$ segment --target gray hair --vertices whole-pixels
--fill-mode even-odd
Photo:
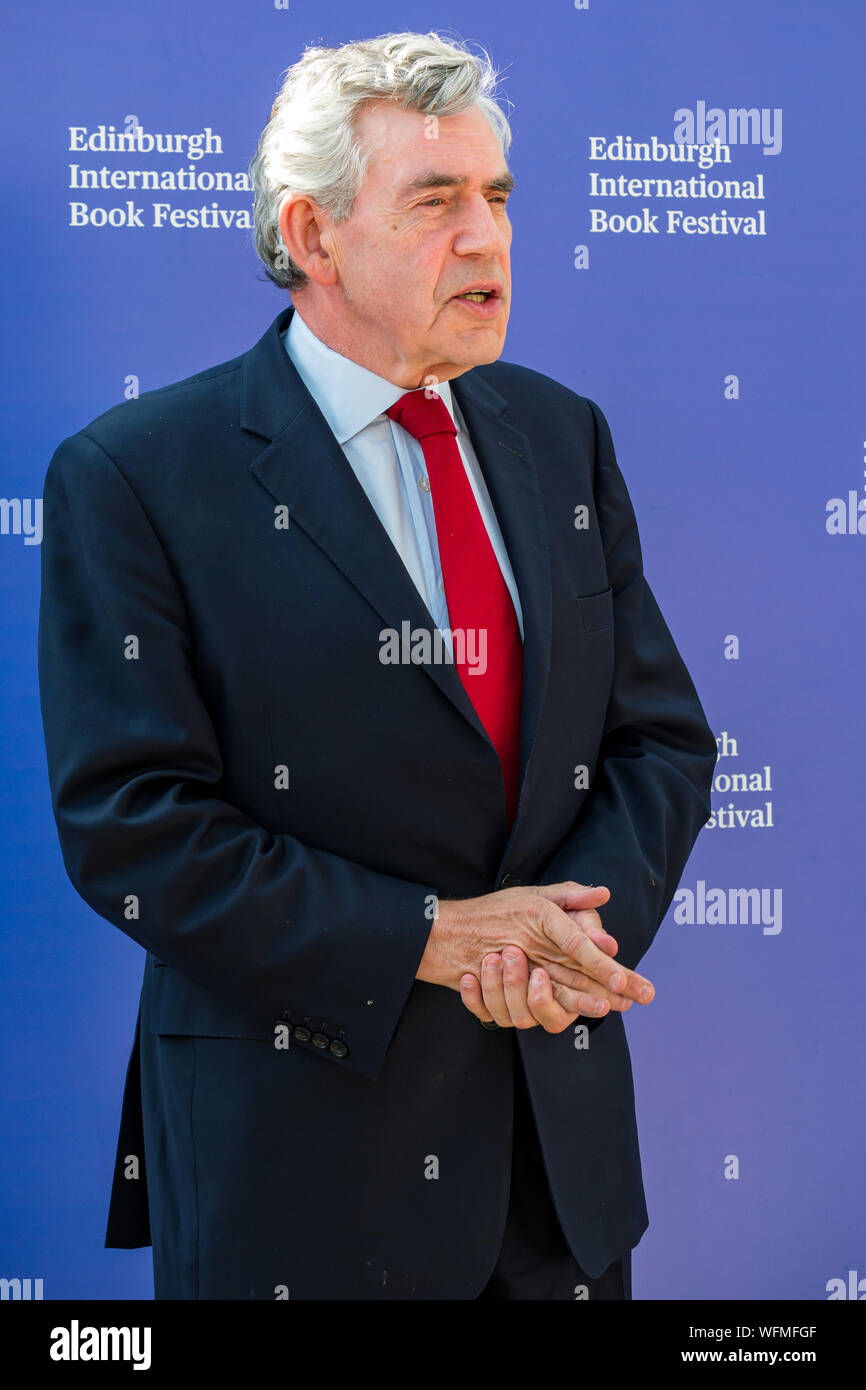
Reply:
[[[435,33],[400,32],[330,48],[310,47],[286,73],[248,170],[254,193],[254,245],[268,276],[278,287],[294,291],[307,284],[308,276],[291,260],[280,235],[277,218],[289,193],[300,192],[312,198],[337,222],[349,217],[366,173],[370,152],[355,131],[354,118],[361,103],[388,98],[425,115],[446,117],[462,114],[475,105],[488,117],[504,155],[512,141],[508,120],[495,99],[498,76],[485,50],[476,56],[461,42],[449,42]]]

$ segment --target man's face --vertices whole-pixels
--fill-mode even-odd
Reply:
[[[337,225],[326,221],[321,240],[331,256],[336,277],[334,285],[312,284],[293,296],[310,327],[334,348],[395,383],[412,390],[433,378],[444,381],[478,364],[495,361],[502,354],[510,306],[510,224],[505,205],[512,180],[489,121],[476,107],[459,116],[433,119],[383,100],[365,104],[357,117],[357,133],[372,145],[366,176],[349,219]],[[483,302],[470,302],[458,296],[477,284],[495,292]]]

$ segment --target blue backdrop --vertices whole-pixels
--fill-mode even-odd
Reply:
[[[41,485],[57,443],[116,402],[234,356],[255,342],[287,298],[266,281],[244,226],[250,191],[217,187],[216,173],[243,174],[284,71],[310,42],[334,44],[392,30],[438,30],[485,46],[502,72],[513,128],[513,306],[504,357],[545,372],[598,402],[606,414],[640,522],[646,570],[720,742],[713,819],[702,831],[671,910],[642,966],[658,989],[652,1008],[627,1013],[651,1226],[634,1255],[635,1298],[866,1298],[866,1217],[864,1203],[862,812],[863,564],[866,547],[866,416],[861,395],[863,298],[862,60],[866,12],[860,0],[818,6],[786,0],[604,0],[514,3],[328,5],[150,0],[149,6],[48,2],[6,18],[2,67],[7,139],[0,263],[5,288],[0,561],[3,568],[2,1018],[3,1142],[0,1154],[0,1276],[42,1278],[44,1298],[151,1298],[150,1251],[105,1251],[102,1246],[126,1058],[132,1039],[144,953],[79,900],[64,874],[49,800],[36,677]],[[145,132],[212,132],[210,151],[115,153],[93,142],[139,124]],[[196,189],[130,190],[129,170],[192,171]],[[678,134],[716,151],[712,167],[673,161]],[[218,227],[191,226],[187,212],[216,205]],[[85,170],[105,170],[107,187],[81,188]]]

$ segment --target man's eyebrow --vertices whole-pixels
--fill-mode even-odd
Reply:
[[[397,189],[397,197],[401,198],[414,192],[433,188],[459,186],[464,186],[470,182],[468,176],[458,176],[441,171],[431,170],[417,176]],[[484,187],[485,191],[493,190],[509,194],[515,185],[514,177],[509,171],[485,183]]]

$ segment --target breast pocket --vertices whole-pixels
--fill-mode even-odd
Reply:
[[[581,596],[575,599],[576,610],[584,632],[591,633],[613,631],[613,589],[609,587],[598,593]]]
[[[582,693],[584,704],[592,707],[600,722],[603,718],[613,683],[615,668],[615,644],[613,590],[609,587],[601,592],[576,597],[574,601],[574,679]]]

